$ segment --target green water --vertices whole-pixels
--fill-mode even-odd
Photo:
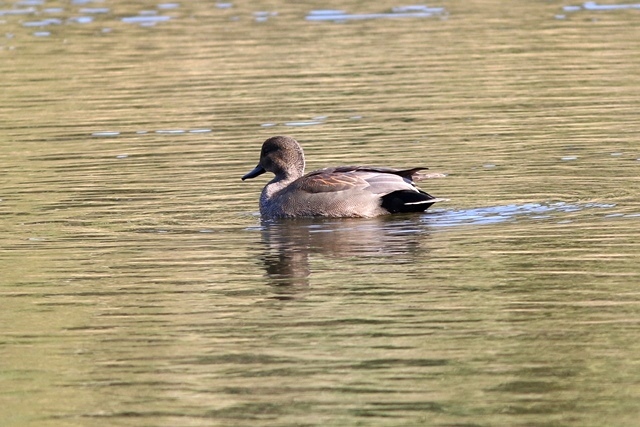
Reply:
[[[0,424],[4,426],[632,426],[640,418],[640,204],[639,200],[640,14],[634,9],[592,10],[565,2],[448,1],[428,6],[445,8],[429,17],[393,17],[393,2],[336,2],[130,3],[0,2],[0,296]],[[421,215],[365,220],[259,222],[258,196],[267,178],[241,182],[240,177],[256,165],[262,140],[277,134],[291,134],[304,146],[309,170],[331,165],[359,163],[399,167],[424,166],[448,176],[420,183],[427,192],[450,200]],[[346,11],[339,21],[309,19],[327,8]]]

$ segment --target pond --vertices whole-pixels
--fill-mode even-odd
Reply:
[[[0,2],[0,179],[0,382],[0,423],[4,426],[386,426],[431,425],[594,426],[635,424],[640,416],[640,120],[640,5],[623,3],[448,1],[418,5],[383,0],[376,2],[158,2],[21,0]],[[258,197],[269,177],[240,181],[257,163],[262,142],[272,135],[292,135],[305,147],[308,171],[332,165],[363,164],[404,168],[424,166],[441,178],[421,181],[424,191],[447,200],[421,214],[365,219],[260,220]]]

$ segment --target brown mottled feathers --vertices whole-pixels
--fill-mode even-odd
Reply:
[[[413,183],[413,179],[418,178],[418,171],[428,169],[423,167],[401,170],[390,168],[366,166],[340,166],[317,170],[309,173],[296,183],[299,189],[311,193],[334,192],[347,190],[356,188],[365,189],[370,187],[372,179],[379,178],[381,174],[389,174],[400,177],[409,183]]]

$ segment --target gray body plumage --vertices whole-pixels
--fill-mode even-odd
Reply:
[[[345,166],[321,169],[304,175],[304,155],[301,147],[292,137],[278,136],[267,140],[263,145],[259,164],[254,170],[244,176],[242,180],[256,177],[268,170],[276,175],[263,189],[260,199],[260,211],[263,218],[324,216],[322,217],[373,217],[398,212],[423,211],[439,200],[417,188],[413,181],[420,178],[419,171],[426,168],[418,168],[403,170],[364,166]]]

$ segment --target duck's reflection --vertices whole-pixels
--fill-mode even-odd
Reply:
[[[422,247],[428,230],[426,226],[421,220],[421,216],[396,217],[398,216],[367,219],[303,219],[272,221],[263,221],[262,226],[262,239],[264,246],[264,253],[261,258],[264,263],[267,276],[273,285],[308,285],[312,270],[309,259],[314,255],[333,257],[379,257],[393,261],[397,257],[402,256],[404,262],[410,262],[411,258],[424,251]]]

